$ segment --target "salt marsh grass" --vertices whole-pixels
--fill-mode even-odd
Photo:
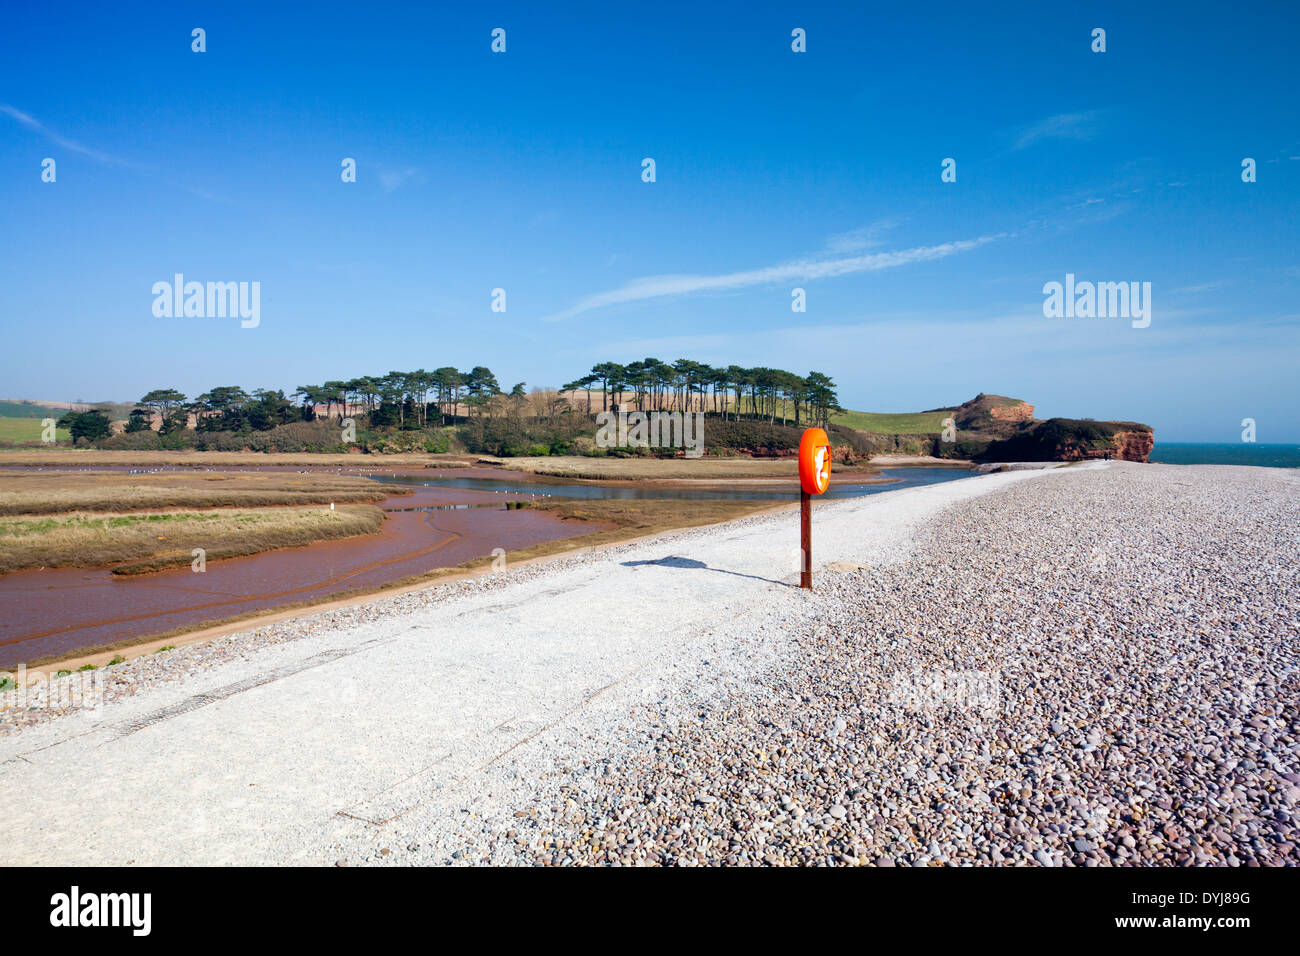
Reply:
[[[394,493],[365,478],[324,474],[201,472],[179,472],[143,474],[109,471],[57,472],[0,471],[0,515],[54,514],[72,511],[127,511],[147,509],[243,507],[339,503],[377,502]]]
[[[130,562],[113,570],[119,574],[135,574],[191,565],[193,548],[203,548],[207,560],[252,554],[277,548],[305,545],[318,541],[378,532],[384,520],[382,510],[371,505],[349,505],[331,511],[318,506],[127,514],[76,512],[62,514],[0,517],[0,573],[40,567],[93,567]]]

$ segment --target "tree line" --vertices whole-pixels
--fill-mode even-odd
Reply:
[[[763,367],[747,368],[735,365],[717,367],[684,358],[669,364],[653,357],[625,365],[613,362],[598,362],[586,375],[563,386],[566,391],[586,390],[590,412],[592,393],[598,383],[602,410],[623,403],[623,396],[630,394],[637,410],[710,411],[726,419],[746,416],[775,423],[778,418],[786,424],[791,416],[796,426],[804,420],[824,425],[832,413],[841,410],[833,381],[823,373],[813,371],[804,376],[779,369]]]
[[[341,410],[362,405],[375,424],[388,424],[373,421],[373,416],[386,406],[394,412],[399,425],[405,426],[408,408],[417,416],[415,427],[425,427],[430,406],[435,408],[441,424],[446,424],[445,408],[450,405],[452,420],[458,417],[461,405],[466,407],[467,414],[488,404],[496,396],[504,394],[496,377],[488,367],[477,366],[465,373],[453,367],[443,367],[430,372],[423,369],[408,372],[392,371],[382,376],[365,376],[345,381],[327,381],[320,385],[299,385],[294,395],[305,406],[325,405],[329,417],[337,404]],[[519,383],[512,394],[522,391],[524,383]]]
[[[128,418],[126,432],[147,431],[158,421],[160,434],[169,434],[186,428],[193,414],[197,431],[265,431],[291,422],[316,420],[318,407],[325,406],[325,418],[344,418],[361,408],[375,427],[427,428],[431,411],[440,425],[447,424],[447,408],[454,422],[463,406],[468,416],[487,405],[496,396],[504,394],[492,371],[479,365],[466,373],[449,366],[429,372],[422,369],[408,372],[392,371],[384,375],[301,385],[288,397],[282,390],[255,389],[251,393],[238,386],[218,386],[192,399],[174,389],[155,389],[142,396]],[[522,394],[525,383],[519,383],[510,394]]]
[[[299,386],[289,395],[279,390],[218,386],[192,399],[173,388],[154,389],[143,395],[128,415],[126,432],[151,431],[157,422],[159,434],[168,435],[187,429],[191,415],[199,432],[269,431],[277,426],[316,419],[321,406],[327,419],[364,413],[371,428],[419,429],[456,422],[464,409],[466,420],[492,416],[495,398],[507,396],[503,406],[507,414],[519,418],[526,397],[525,383],[517,383],[507,394],[489,368],[478,365],[465,373],[453,367],[404,371]],[[565,393],[585,392],[588,416],[594,411],[593,392],[601,391],[601,411],[630,400],[639,411],[701,411],[730,420],[748,419],[825,425],[832,413],[841,410],[833,380],[815,370],[804,376],[780,369],[731,365],[722,368],[684,358],[668,363],[653,357],[627,364],[600,362],[586,375],[561,387]],[[73,428],[73,437],[95,440],[108,434],[108,419],[99,411],[67,414],[58,424]],[[553,421],[558,412],[573,413],[568,401],[552,395],[564,409],[553,408],[544,416]]]

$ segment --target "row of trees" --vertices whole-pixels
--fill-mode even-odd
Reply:
[[[489,368],[478,365],[466,373],[451,367],[327,381],[319,385],[300,385],[289,397],[281,390],[256,389],[249,392],[238,386],[218,386],[192,399],[174,389],[155,389],[143,396],[129,415],[127,432],[149,431],[158,422],[163,436],[187,429],[191,415],[199,432],[268,431],[280,425],[313,420],[322,412],[327,419],[364,415],[371,427],[415,430],[457,422],[463,408],[469,420],[501,414],[514,419],[524,418],[527,394],[521,381],[506,394]],[[563,386],[564,392],[585,391],[588,416],[593,410],[593,391],[600,390],[602,411],[630,397],[638,411],[709,411],[725,420],[756,419],[776,424],[826,423],[832,413],[840,410],[833,380],[816,370],[804,376],[774,368],[717,367],[684,358],[669,364],[653,357],[626,364],[604,362],[594,365],[589,374]],[[549,393],[555,399],[547,417],[575,414],[568,401]]]
[[[166,435],[185,428],[193,414],[197,431],[265,431],[290,422],[315,420],[319,406],[325,406],[325,417],[342,419],[363,410],[372,425],[422,429],[430,424],[429,415],[434,415],[440,425],[447,423],[448,409],[453,422],[463,406],[469,416],[489,405],[494,397],[504,394],[492,371],[480,365],[465,373],[450,366],[429,372],[422,369],[410,372],[393,371],[383,376],[364,376],[356,379],[328,381],[320,385],[300,385],[290,397],[281,390],[256,389],[250,393],[237,386],[219,386],[192,399],[174,389],[154,389],[142,397],[128,419],[127,432],[143,431],[160,421],[159,431]],[[510,394],[516,398],[524,394],[524,383],[517,384]]]
[[[405,426],[408,407],[419,417],[412,425],[424,428],[427,424],[430,405],[439,417],[439,424],[446,424],[446,410],[449,406],[452,420],[458,416],[462,403],[470,414],[488,404],[492,398],[504,393],[490,368],[478,366],[464,373],[453,367],[443,367],[430,372],[423,369],[408,372],[392,371],[382,376],[365,376],[345,381],[327,381],[320,385],[300,385],[294,395],[306,407],[325,405],[327,416],[332,416],[337,405],[340,417],[345,417],[347,410],[362,407],[368,413],[375,413],[385,405],[397,410],[398,425]],[[515,390],[523,390],[521,382]]]
[[[628,364],[604,362],[593,365],[589,374],[563,386],[564,390],[586,390],[590,412],[592,391],[598,383],[602,409],[608,409],[610,400],[620,405],[625,394],[630,393],[638,410],[708,411],[727,417],[751,417],[786,423],[791,416],[797,426],[803,419],[824,425],[831,413],[840,410],[834,383],[828,376],[814,371],[805,376],[766,367],[746,368],[734,365],[722,368],[683,358],[669,364],[653,357]]]

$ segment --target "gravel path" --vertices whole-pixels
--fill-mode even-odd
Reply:
[[[1070,866],[1146,862],[1244,865],[1298,862],[1293,814],[1300,792],[1297,547],[1300,543],[1300,476],[1290,470],[1116,464],[1019,472],[818,505],[815,553],[826,562],[812,596],[772,581],[793,579],[789,516],[762,516],[322,614],[113,668],[122,690],[96,722],[60,716],[0,736],[0,776],[11,825],[28,836],[0,850],[4,862],[613,863],[807,863],[908,865],[1007,862]]]
[[[1300,477],[1262,469],[1119,467],[1011,488],[950,510],[928,525],[916,557],[890,566],[821,577],[819,605],[782,644],[782,665],[765,675],[710,674],[710,664],[674,684],[579,759],[546,774],[547,755],[520,770],[540,776],[509,814],[488,813],[457,859],[568,865],[577,863],[926,865],[936,863],[1295,865],[1300,860],[1294,816],[1300,797],[1300,679],[1296,673],[1300,607],[1295,556],[1300,542]]]

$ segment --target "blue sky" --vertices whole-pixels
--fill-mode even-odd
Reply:
[[[601,360],[677,359],[826,371],[848,407],[895,412],[953,404],[984,390],[1024,398],[1046,415],[1144,420],[1165,440],[1237,440],[1244,417],[1257,419],[1259,441],[1300,441],[1300,76],[1295,5],[1006,5],[995,15],[958,5],[567,4],[563,13],[530,4],[465,5],[467,12],[379,3],[228,10],[224,4],[108,5],[9,5],[0,34],[0,277],[5,285],[0,397],[131,400],[164,385],[193,395],[219,384],[284,387],[400,368],[489,365],[503,384],[561,385]],[[181,271],[189,280],[261,282],[261,325],[216,318],[154,318],[152,284]],[[1069,273],[1082,280],[1151,282],[1152,321],[1044,318],[1042,286]],[[340,182],[342,158],[357,159],[358,182]],[[507,30],[507,53],[490,52],[492,28]],[[207,53],[191,52],[191,28],[207,30]],[[807,30],[807,53],[790,51],[792,28]],[[957,159],[957,182],[939,181],[943,158]],[[1092,28],[1106,29],[1107,52],[1090,52]],[[1258,182],[1241,182],[1242,158],[1256,159]],[[807,312],[790,311],[794,286],[806,288]],[[57,160],[57,182],[41,182],[43,158]],[[641,181],[642,158],[655,158],[657,182]],[[496,287],[506,289],[507,312],[490,311]]]

